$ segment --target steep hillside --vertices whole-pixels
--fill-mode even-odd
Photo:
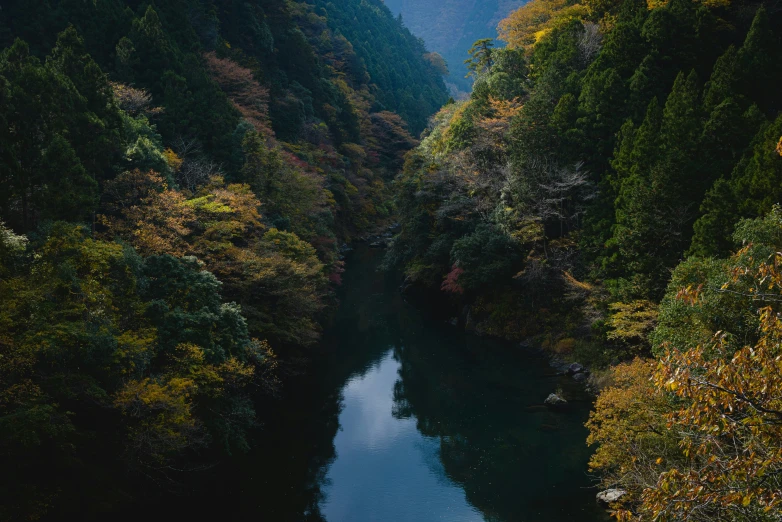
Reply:
[[[123,504],[145,487],[177,483],[180,475],[247,451],[247,432],[265,418],[260,404],[273,399],[293,363],[307,358],[309,347],[316,343],[343,270],[340,245],[389,220],[393,211],[389,185],[428,118],[448,97],[440,74],[425,57],[426,49],[378,2],[313,3],[278,0],[56,1],[4,2],[0,11],[0,328],[0,456],[11,471],[0,478],[0,519],[27,520]]]
[[[597,448],[590,465],[619,498],[609,506],[621,521],[773,522],[782,519],[782,366],[782,207],[782,54],[782,14],[776,1],[532,0],[500,24],[507,47],[499,50],[486,41],[472,52],[471,68],[478,74],[470,99],[444,107],[418,148],[408,156],[398,186],[402,228],[386,259],[406,269],[406,287],[429,288],[465,329],[507,338],[548,350],[554,357],[591,366],[595,388],[603,387],[588,425],[590,443]]]
[[[381,0],[307,0],[318,12],[323,13],[333,31],[344,36],[353,46],[356,54],[363,62],[377,89],[375,93],[378,107],[399,113],[408,123],[414,135],[418,135],[425,128],[429,117],[444,104],[442,77],[429,61],[422,59],[427,53],[427,49],[418,37],[418,33],[412,33],[392,16]]]
[[[385,0],[386,4],[395,15],[402,15],[403,23],[416,35],[422,38],[430,50],[441,54],[447,62],[450,74],[445,80],[465,93],[470,91],[471,81],[465,78],[467,70],[463,63],[467,56],[467,51],[475,41],[484,38],[497,38],[497,24],[513,10],[524,4],[526,0]]]

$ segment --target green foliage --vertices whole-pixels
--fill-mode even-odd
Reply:
[[[467,290],[478,290],[499,280],[505,279],[519,271],[522,257],[519,245],[501,231],[489,225],[481,224],[470,234],[462,237],[454,242],[451,252],[452,263],[465,271],[458,278],[458,283]]]
[[[246,450],[263,393],[247,394],[248,385],[272,394],[278,387],[275,357],[266,339],[291,359],[318,340],[323,307],[334,300],[329,282],[340,283],[339,245],[390,217],[389,183],[416,142],[408,131],[421,132],[428,118],[447,97],[440,73],[433,68],[422,43],[401,26],[379,1],[287,2],[282,0],[149,2],[57,0],[34,6],[20,2],[4,3],[0,20],[0,283],[0,454],[13,470],[0,484],[3,498],[17,499],[0,507],[0,519],[34,519],[84,504],[94,506],[126,501],[147,482],[177,484],[179,472],[212,465],[220,456]]]
[[[83,42],[71,27],[61,35],[51,55],[44,64],[30,54],[28,46],[20,40],[0,54],[0,81],[5,91],[0,101],[5,125],[2,134],[3,149],[0,181],[5,188],[0,199],[0,215],[13,226],[26,231],[47,219],[65,219],[86,220],[97,205],[98,182],[111,174],[113,163],[118,160],[122,148],[121,115],[113,99],[108,81],[88,55],[84,54]]]
[[[464,62],[467,66],[469,76],[478,76],[484,74],[489,73],[494,65],[494,61],[492,56],[494,43],[492,39],[487,38],[476,41],[468,51],[469,58]]]
[[[777,203],[779,198],[779,184],[782,179],[782,161],[775,149],[782,126],[782,114],[774,122],[764,124],[752,141],[752,145],[743,158],[738,162],[730,175],[719,179],[708,193],[702,205],[703,216],[696,223],[692,249],[693,253],[704,255],[724,254],[729,251],[732,232],[737,221],[742,218],[758,217],[771,210],[773,204]]]
[[[193,260],[178,260],[169,256],[141,259],[130,247],[92,239],[80,226],[58,222],[32,246],[34,255],[22,262],[7,263],[4,255],[0,296],[4,304],[0,317],[0,344],[3,354],[0,369],[4,384],[0,399],[0,430],[3,434],[0,452],[19,469],[19,474],[1,487],[7,491],[25,487],[32,481],[42,485],[41,495],[55,494],[61,483],[34,478],[42,458],[56,469],[68,465],[71,459],[81,459],[85,471],[97,464],[86,442],[90,433],[100,436],[100,445],[124,455],[128,466],[153,474],[181,459],[184,451],[204,445],[212,437],[222,437],[222,418],[242,396],[241,388],[252,379],[253,365],[259,363],[238,306],[221,302],[218,281]],[[4,234],[3,250],[20,253],[24,240]],[[246,429],[253,421],[251,415],[233,418],[237,429]],[[187,366],[181,366],[185,351],[192,360]],[[94,425],[95,416],[102,418],[101,426]],[[123,415],[106,415],[113,410]]]

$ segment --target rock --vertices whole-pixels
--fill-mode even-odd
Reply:
[[[458,324],[458,319],[457,317],[453,317],[448,321],[450,325],[455,326],[459,325]]]
[[[583,382],[587,380],[588,378],[588,374],[583,372],[579,373],[577,373],[571,376],[577,382]]]
[[[549,361],[549,366],[557,370],[561,374],[566,374],[569,367],[569,365],[556,357],[551,357]]]
[[[585,367],[582,365],[578,363],[573,363],[568,366],[566,371],[567,375],[575,375],[581,373],[583,373],[587,371]]]
[[[387,246],[385,241],[379,240],[377,241],[371,242],[369,246],[372,248],[384,248]]]
[[[613,503],[618,502],[621,498],[627,494],[627,491],[622,489],[614,488],[615,489],[610,489],[599,492],[596,496],[596,500],[601,504],[607,506]]]
[[[566,405],[567,401],[557,393],[552,393],[545,399],[544,404],[550,407],[557,407]]]

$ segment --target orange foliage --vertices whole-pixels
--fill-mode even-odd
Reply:
[[[192,211],[185,203],[185,198],[180,192],[170,189],[164,179],[154,171],[144,172],[137,169],[122,174],[106,184],[103,207],[105,214],[99,216],[99,221],[108,227],[110,235],[118,235],[128,241],[143,255],[160,254],[164,253],[179,256],[185,255],[189,249],[185,238],[190,232],[195,216]]]
[[[435,52],[431,52],[423,55],[424,59],[441,75],[445,76],[449,75],[449,72],[447,64],[443,57],[439,53]]]
[[[510,48],[520,48],[528,50],[555,27],[574,18],[584,18],[587,13],[586,8],[580,4],[571,4],[566,0],[532,0],[526,4],[510,14],[507,18],[501,21],[498,27],[500,38],[506,42]]]
[[[782,384],[782,320],[774,304],[782,293],[782,253],[775,253],[753,270],[741,265],[733,271],[732,281],[724,286],[724,290],[748,275],[756,281],[748,296],[769,304],[758,310],[760,325],[758,342],[735,351],[723,332],[716,332],[712,343],[685,352],[671,348],[661,361],[653,380],[657,387],[676,396],[683,405],[668,416],[668,425],[681,435],[680,449],[688,460],[688,466],[678,466],[661,475],[656,485],[644,493],[644,510],[659,519],[703,520],[703,506],[710,505],[709,516],[715,520],[778,520],[782,513]],[[752,246],[747,246],[733,257],[738,260],[750,255]],[[697,300],[697,290],[690,290],[689,301]]]
[[[737,350],[734,338],[724,332],[715,332],[712,342],[684,351],[671,347],[655,367],[649,362],[636,361],[613,370],[617,384],[602,393],[587,425],[590,430],[589,442],[601,444],[591,461],[592,468],[605,472],[604,484],[628,489],[632,510],[620,509],[614,514],[621,520],[689,520],[693,521],[778,520],[782,517],[782,342],[782,317],[778,311],[782,286],[782,252],[763,259],[753,259],[753,246],[749,245],[733,256],[735,263],[731,278],[721,290],[739,292],[760,305],[758,340]],[[698,303],[703,287],[684,288],[676,297],[691,305]],[[744,292],[748,278],[752,287]]]
[[[228,96],[231,102],[244,118],[252,124],[258,132],[268,137],[272,136],[268,111],[269,91],[256,80],[251,70],[243,67],[230,59],[220,58],[212,51],[204,55],[206,65],[213,78]]]
[[[672,434],[665,427],[665,415],[671,410],[667,400],[657,392],[651,380],[654,368],[654,361],[636,359],[612,368],[610,376],[612,384],[601,393],[587,423],[590,433],[587,443],[600,445],[590,460],[590,469],[603,473],[603,482],[606,487],[621,487],[629,492],[630,500],[636,500],[645,489],[653,485],[661,469],[659,459],[668,460],[676,455],[676,442]]]

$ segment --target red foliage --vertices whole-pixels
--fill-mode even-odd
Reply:
[[[269,91],[256,80],[251,70],[243,67],[232,60],[218,57],[214,52],[204,54],[205,62],[213,78],[227,95],[234,106],[255,128],[261,134],[268,137],[274,136],[270,126],[268,111]]]
[[[461,268],[455,265],[453,265],[452,269],[446,277],[441,286],[441,290],[449,293],[458,294],[463,294],[464,290],[458,283],[458,279],[465,271]]]

